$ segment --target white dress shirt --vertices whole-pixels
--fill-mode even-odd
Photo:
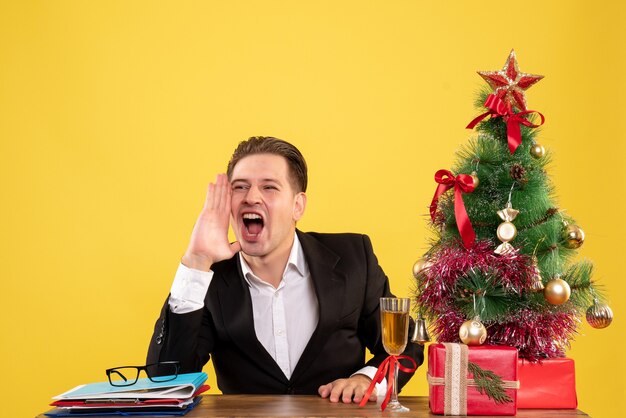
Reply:
[[[317,325],[319,317],[319,305],[307,263],[297,235],[296,235],[280,285],[276,288],[255,275],[239,252],[239,259],[250,293],[252,302],[254,326],[257,338],[279,366],[287,378],[289,378]],[[205,296],[213,276],[213,271],[205,272],[189,268],[180,263],[173,283],[169,300],[170,310],[174,313],[181,314],[190,312],[203,308]],[[355,373],[364,374],[373,379],[377,368],[366,366]],[[377,394],[383,394],[386,389],[386,381],[377,386]]]

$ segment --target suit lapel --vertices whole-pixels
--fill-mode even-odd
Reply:
[[[249,357],[270,375],[282,382],[287,382],[286,377],[278,365],[257,339],[253,321],[252,302],[247,282],[244,280],[237,254],[220,276],[221,282],[218,288],[218,296],[225,329],[233,341],[245,355]]]
[[[338,255],[312,237],[297,230],[308,265],[318,300],[319,312],[319,322],[299,360],[293,372],[290,381],[296,381],[309,366],[316,360],[328,337],[335,328],[341,311],[344,298],[346,275],[337,270],[336,266],[340,259]]]

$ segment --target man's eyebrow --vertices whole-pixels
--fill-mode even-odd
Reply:
[[[279,179],[271,178],[265,178],[267,179],[262,179],[261,182],[271,182],[281,184],[281,181]]]
[[[269,183],[269,182],[273,183],[282,184],[280,180],[275,178],[265,178],[260,180],[261,183]],[[240,178],[236,178],[231,180],[231,184],[234,183],[239,182],[250,183],[251,181],[247,179]]]

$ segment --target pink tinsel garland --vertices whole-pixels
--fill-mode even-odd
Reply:
[[[459,294],[455,290],[456,282],[471,270],[479,271],[497,278],[499,284],[509,292],[520,294],[530,291],[534,278],[534,269],[530,256],[515,251],[508,254],[498,255],[493,252],[494,244],[488,240],[478,241],[471,249],[465,249],[461,243],[439,247],[429,255],[429,259],[433,264],[422,272],[418,285],[417,301],[431,316],[433,332],[440,342],[459,342],[458,330],[462,323],[468,319],[454,306],[455,299]],[[511,313],[509,317],[497,322],[485,323],[489,333],[486,344],[507,345],[517,347],[520,353],[520,357],[535,361],[545,358],[562,357],[570,339],[574,336],[579,321],[575,309],[554,311],[545,309],[533,310],[529,308],[523,308]]]

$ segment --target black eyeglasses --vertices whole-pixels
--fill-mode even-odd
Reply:
[[[124,366],[107,369],[106,373],[110,384],[117,387],[130,386],[136,383],[139,377],[140,371],[144,371],[151,382],[164,382],[174,380],[178,375],[180,366],[178,361],[165,361],[142,366]]]

